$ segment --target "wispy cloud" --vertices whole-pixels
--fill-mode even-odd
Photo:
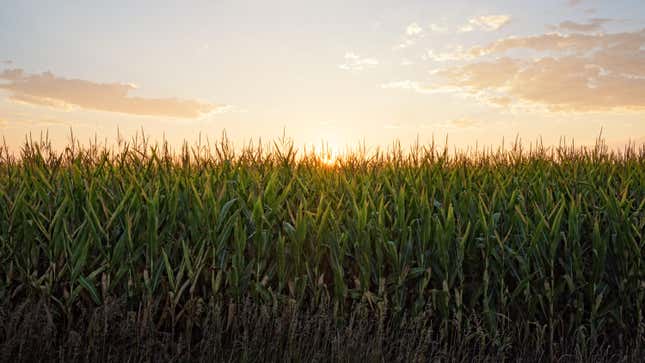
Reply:
[[[461,26],[458,30],[458,32],[468,32],[476,30],[491,31],[499,30],[506,25],[512,20],[510,15],[501,14],[499,15],[487,15],[474,17],[469,19],[467,24]]]
[[[422,59],[427,60],[427,59],[439,62],[455,61],[468,60],[475,58],[470,52],[465,50],[462,46],[454,46],[448,50],[444,51],[436,51],[431,49],[426,51],[426,52],[422,57]]]
[[[580,23],[572,21],[564,21],[559,24],[555,29],[560,29],[569,31],[584,32],[593,32],[602,30],[603,25],[614,20],[606,18],[595,18],[590,20],[586,23]]]
[[[417,36],[422,34],[424,29],[415,22],[413,22],[407,26],[405,31],[408,36]]]
[[[421,38],[425,35],[423,27],[418,24],[417,22],[413,22],[405,27],[404,36],[399,43],[392,48],[395,50],[407,48],[415,44],[417,39]]]
[[[485,46],[478,46],[471,48],[469,52],[474,56],[478,56],[503,53],[512,49],[529,49],[537,51],[549,51],[581,53],[598,49],[613,50],[617,51],[622,48],[634,51],[639,49],[645,41],[645,29],[635,32],[614,33],[606,34],[563,34],[553,33],[522,37],[513,37],[503,38],[496,41]]]
[[[552,111],[570,111],[574,112],[624,110],[645,110],[645,57],[645,29],[637,32],[606,34],[574,34],[570,35],[548,34],[526,37],[516,37],[501,39],[486,46],[470,49],[471,56],[498,55],[513,49],[530,49],[548,54],[534,59],[505,57],[445,68],[433,73],[440,80],[424,88],[443,87],[454,87],[464,92],[476,95],[487,102],[497,104],[525,103],[541,105]]]
[[[408,80],[402,80],[400,81],[394,81],[381,84],[380,87],[384,89],[398,89],[409,90],[414,91],[418,93],[430,94],[443,93],[449,93],[454,92],[459,90],[459,88],[450,86],[440,86],[436,85],[432,86],[425,85],[420,82],[416,81]]]
[[[448,31],[448,29],[447,27],[435,24],[430,24],[428,28],[431,32],[440,33],[444,33]]]
[[[146,116],[161,116],[177,118],[196,118],[209,113],[217,111],[224,106],[194,100],[171,98],[149,98],[128,96],[128,93],[137,87],[133,85],[122,83],[99,83],[78,79],[70,79],[59,77],[49,72],[38,74],[30,74],[21,69],[9,69],[0,73],[0,79],[7,83],[0,83],[0,89],[9,93],[9,100],[34,105],[51,107],[61,109],[72,109],[77,108]]]
[[[572,7],[577,5],[583,2],[583,0],[567,0],[567,4]]]
[[[482,121],[475,119],[467,117],[461,117],[463,118],[458,118],[441,122],[434,122],[430,124],[421,124],[420,128],[428,129],[443,130],[459,130],[461,131],[475,129],[481,127]]]
[[[419,82],[408,80],[403,80],[401,81],[394,81],[381,84],[381,88],[388,89],[405,89],[409,90],[422,91],[423,89]]]
[[[376,66],[380,63],[377,59],[369,57],[362,57],[357,54],[353,52],[346,52],[344,56],[345,62],[337,66],[341,69],[352,71],[359,71]]]
[[[398,44],[394,47],[395,50],[400,49],[404,49],[416,44],[416,41],[413,39],[409,38],[405,38]]]

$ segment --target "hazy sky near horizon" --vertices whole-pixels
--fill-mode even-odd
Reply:
[[[326,142],[337,149],[363,141],[369,146],[387,145],[397,138],[403,143],[449,138],[451,146],[497,145],[504,139],[542,140],[548,144],[557,143],[560,137],[574,138],[579,144],[592,143],[602,130],[607,142],[619,144],[630,139],[645,143],[645,4],[642,0],[452,1],[361,0],[296,1],[52,1],[0,0],[0,134],[13,149],[19,146],[27,133],[37,136],[45,131],[58,147],[68,142],[70,128],[81,141],[93,138],[114,140],[118,131],[127,138],[142,130],[153,139],[165,138],[174,144],[206,137],[217,140],[223,129],[236,144],[259,138],[272,141],[285,131],[299,145]]]

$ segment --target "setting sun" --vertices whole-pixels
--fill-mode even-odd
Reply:
[[[337,160],[336,156],[331,153],[323,153],[321,157],[322,162],[326,164],[327,165],[333,165],[336,161]]]
[[[333,166],[339,158],[339,146],[334,139],[329,140],[321,142],[321,147],[318,153],[320,159],[325,165],[329,166]]]

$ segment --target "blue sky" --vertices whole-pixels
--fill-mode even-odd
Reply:
[[[370,145],[386,145],[396,138],[405,143],[449,135],[453,145],[498,144],[502,137],[557,142],[561,136],[574,137],[582,143],[592,143],[602,127],[606,139],[618,143],[645,136],[645,104],[635,98],[645,86],[645,71],[637,66],[644,58],[645,5],[638,1],[407,1],[305,1],[114,1],[108,2],[4,1],[0,13],[0,113],[0,134],[17,146],[25,134],[47,131],[57,144],[65,144],[70,126],[81,139],[96,136],[114,139],[117,129],[129,136],[142,129],[154,138],[165,137],[174,143],[194,139],[200,133],[217,138],[224,128],[238,142],[260,137],[268,140],[282,134],[283,128],[301,144],[319,144],[322,139],[338,148],[364,140]],[[522,45],[512,44],[507,39],[522,39]],[[503,44],[504,50],[490,48],[490,44]],[[573,43],[562,49],[562,42]]]

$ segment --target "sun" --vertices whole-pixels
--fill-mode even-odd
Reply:
[[[336,163],[337,159],[335,156],[329,156],[323,155],[321,159],[322,163],[328,166],[332,166]]]
[[[327,166],[331,166],[335,165],[338,160],[339,155],[338,152],[338,148],[336,144],[332,144],[328,142],[324,142],[320,150],[319,156],[322,163]]]

